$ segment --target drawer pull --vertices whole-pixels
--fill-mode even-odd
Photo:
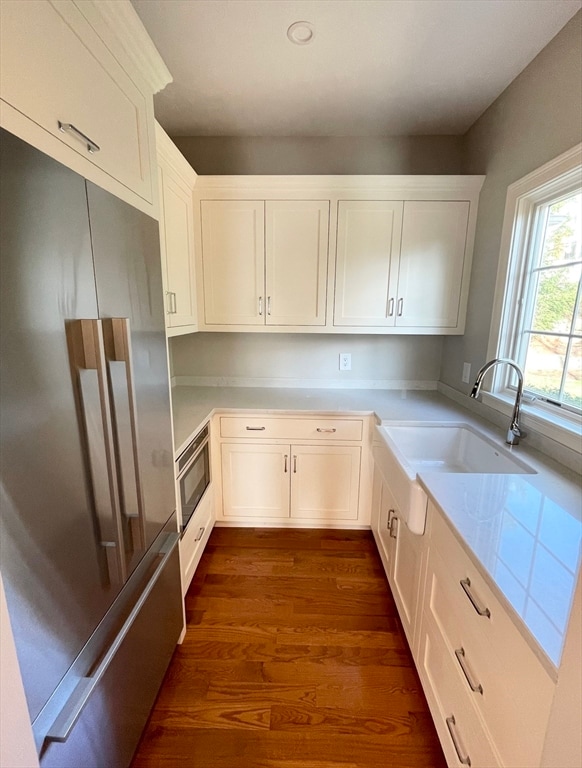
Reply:
[[[392,317],[394,314],[394,298],[390,298],[389,301],[389,306],[388,317]]]
[[[249,431],[263,431],[267,428],[265,426],[255,427],[250,426],[246,426],[246,430]]]
[[[100,147],[93,141],[72,124],[58,121],[59,130],[64,133],[71,133],[85,143],[88,151],[93,154],[100,151]]]
[[[397,311],[397,317],[401,317],[403,313],[403,298],[399,298],[398,300]]]
[[[481,616],[485,617],[490,618],[491,615],[489,609],[486,607],[482,607],[477,599],[473,594],[471,590],[471,583],[468,577],[466,579],[460,580],[460,584],[470,601],[477,613]]]
[[[287,473],[288,471],[288,455],[285,455],[284,458],[284,473]]]
[[[456,752],[460,763],[463,765],[471,766],[471,761],[469,755],[464,755],[461,746],[459,738],[456,731],[456,721],[454,715],[450,717],[446,718],[446,724],[448,729]]]
[[[316,432],[317,431],[319,433],[334,433],[338,430],[335,428],[317,428]]]
[[[203,536],[205,529],[205,527],[201,527],[198,535],[195,539],[195,542],[197,542],[201,540]]]
[[[297,473],[297,455],[293,455],[293,473]]]
[[[462,670],[469,686],[473,692],[477,692],[483,695],[483,689],[480,683],[474,683],[473,677],[466,663],[466,655],[463,647],[454,651],[455,655]]]
[[[398,519],[395,513],[390,519],[389,528],[389,534],[392,539],[397,539],[397,531]],[[395,528],[395,522],[396,524],[396,531]],[[393,512],[393,510],[390,511]]]
[[[263,314],[263,297],[261,296],[259,296],[258,303],[258,312],[259,316],[262,316]]]

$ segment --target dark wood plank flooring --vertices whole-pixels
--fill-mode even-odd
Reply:
[[[447,768],[376,548],[370,532],[215,528],[186,598],[187,632],[183,645],[177,648],[131,768],[363,768],[367,766],[398,768]]]

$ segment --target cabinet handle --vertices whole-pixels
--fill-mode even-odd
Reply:
[[[246,426],[245,430],[246,429],[248,431],[265,431],[266,427],[264,426],[254,427],[250,426]]]
[[[397,525],[398,521],[398,517],[394,514],[391,519],[389,528],[390,534],[389,534],[391,538],[396,539],[397,539],[397,526],[395,532],[394,526],[395,522]]]
[[[258,305],[258,312],[259,316],[262,316],[263,314],[263,297],[261,296],[259,296]]]
[[[400,317],[402,316],[403,312],[403,298],[399,298],[398,301],[398,305],[397,316]]]
[[[388,512],[387,526],[387,530],[391,530],[391,524],[393,515],[395,515],[395,510],[393,509],[389,509]]]
[[[177,303],[176,294],[175,292],[171,292],[172,313],[177,315]]]
[[[168,298],[168,305],[167,314],[177,314],[176,303],[176,293],[169,291],[165,291]]]
[[[271,296],[268,296],[267,299],[267,313],[270,317],[271,313]]]
[[[91,139],[72,124],[58,121],[59,130],[64,133],[71,133],[85,143],[87,148],[88,152],[92,154],[100,151],[100,147]]]
[[[459,738],[456,731],[456,721],[454,715],[452,715],[446,719],[446,724],[448,729],[456,752],[460,763],[463,765],[471,766],[470,755],[463,755]]]
[[[491,615],[489,609],[486,607],[482,607],[478,600],[473,594],[471,590],[471,580],[467,577],[466,579],[460,580],[460,584],[470,601],[477,613],[481,616],[485,617],[490,618]]]
[[[454,651],[455,655],[462,670],[469,686],[473,692],[477,692],[483,695],[483,689],[480,683],[474,683],[473,677],[466,663],[466,655],[463,647],[462,647]]]
[[[293,457],[293,473],[297,473],[297,457],[295,454]]]
[[[394,313],[394,298],[390,298],[389,300],[389,304],[388,317],[392,317]]]
[[[199,533],[195,539],[195,542],[197,542],[201,540],[203,536],[205,529],[205,527],[201,527],[199,531]]]
[[[316,432],[317,431],[319,433],[334,433],[338,430],[335,428],[317,428]]]
[[[288,455],[285,455],[284,458],[284,473],[287,473],[288,471]]]

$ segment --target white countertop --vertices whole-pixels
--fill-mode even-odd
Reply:
[[[499,593],[524,636],[557,668],[559,663],[580,564],[580,545],[582,538],[582,498],[579,479],[574,473],[523,444],[518,448],[520,457],[532,465],[538,474],[468,474],[421,472],[418,477],[428,496],[445,515],[460,542],[477,563],[484,576]],[[435,391],[367,390],[193,387],[179,386],[172,391],[176,457],[214,412],[243,409],[268,412],[322,413],[327,415],[347,413],[375,414],[379,421],[462,422],[472,424],[503,443],[501,430],[481,420]]]

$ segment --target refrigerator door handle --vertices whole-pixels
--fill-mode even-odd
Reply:
[[[168,533],[164,546],[159,551],[161,559],[135,604],[101,661],[90,676],[81,678],[45,736],[46,741],[66,742],[89,699],[113,660],[118,650],[138,616],[140,611],[154,587],[172,554],[180,538],[180,533]]]
[[[123,584],[127,578],[122,531],[119,513],[119,500],[111,417],[102,329],[98,319],[82,319],[67,322],[67,331],[71,363],[77,372],[87,444],[88,462],[90,470],[93,500],[101,538],[100,545],[105,548],[109,576],[112,584]]]
[[[146,545],[145,513],[138,452],[138,421],[133,371],[130,327],[128,318],[107,318],[102,321],[113,408],[113,419],[117,444],[122,495],[121,506],[123,515],[129,520],[134,550],[144,550]]]

